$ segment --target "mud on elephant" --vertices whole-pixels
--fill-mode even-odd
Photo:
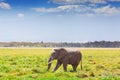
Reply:
[[[49,70],[51,66],[53,60],[57,60],[57,62],[56,67],[55,67],[53,72],[55,72],[61,65],[62,63],[63,65],[64,72],[65,71],[67,71],[67,66],[68,64],[72,65],[73,69],[73,71],[76,71],[76,69],[80,62],[81,62],[81,70],[82,68],[82,56],[81,52],[77,50],[78,51],[70,51],[63,48],[59,48],[61,49],[54,49],[54,51],[52,52],[50,57],[48,61],[48,69],[46,70]]]

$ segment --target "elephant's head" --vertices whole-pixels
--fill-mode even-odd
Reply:
[[[59,49],[54,49],[54,50],[51,54],[51,55],[48,61],[48,69],[46,70],[49,70],[51,66],[52,61],[56,59],[56,60],[60,60],[60,59],[64,58],[67,53],[67,51],[65,49],[61,48]]]

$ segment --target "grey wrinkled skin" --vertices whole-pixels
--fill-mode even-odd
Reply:
[[[76,71],[76,69],[80,62],[81,62],[81,70],[82,68],[82,55],[80,51],[69,51],[63,48],[59,48],[61,49],[54,49],[54,52],[52,52],[50,57],[48,61],[48,67],[47,72],[50,68],[53,60],[57,60],[56,66],[53,71],[54,73],[61,65],[62,63],[63,65],[64,72],[65,71],[67,71],[67,66],[68,64],[72,65],[73,69],[73,71]]]

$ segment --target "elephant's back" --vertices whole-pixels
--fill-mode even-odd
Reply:
[[[72,55],[76,56],[76,55],[80,57],[82,56],[82,54],[79,50],[75,50],[73,51],[68,51],[68,54],[74,56]]]

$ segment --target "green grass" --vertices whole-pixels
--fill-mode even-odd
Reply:
[[[50,53],[52,49],[36,48],[0,48],[0,80],[120,80],[120,49],[96,49],[80,49],[83,55],[83,70],[80,69],[80,65],[78,66],[77,71],[78,72],[71,72],[69,71],[73,69],[72,68],[69,64],[68,69],[67,73],[63,71],[63,67],[62,66],[54,73],[52,73],[56,63],[54,60],[51,68],[50,71],[46,72],[47,66],[47,62],[50,55]]]

